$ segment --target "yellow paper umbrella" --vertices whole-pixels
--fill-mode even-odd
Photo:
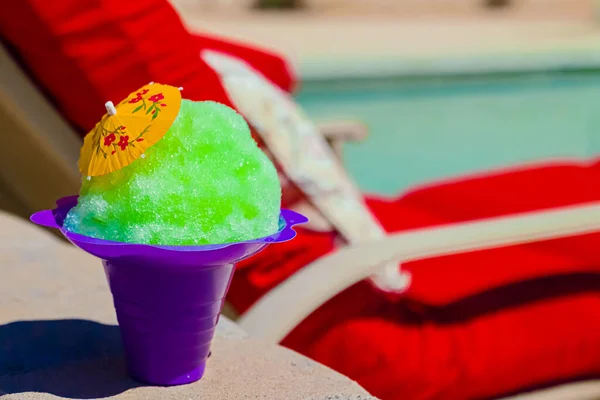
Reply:
[[[93,130],[86,135],[80,154],[79,165],[80,172],[85,176],[98,176],[110,173],[125,167],[142,156],[146,150],[160,140],[168,131],[178,114],[181,104],[181,95],[179,89],[171,86],[154,83],[150,83],[131,94],[116,106],[110,101],[105,104],[107,112]]]

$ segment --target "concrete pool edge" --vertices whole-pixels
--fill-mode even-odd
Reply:
[[[444,76],[479,75],[507,73],[521,73],[586,70],[600,69],[600,44],[594,49],[541,52],[532,51],[509,54],[468,54],[432,57],[419,57],[415,56],[386,58],[372,58],[368,59],[351,57],[334,60],[307,60],[298,64],[297,71],[301,80],[306,83],[323,81],[357,79],[376,79]]]

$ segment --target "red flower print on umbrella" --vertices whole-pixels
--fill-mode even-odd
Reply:
[[[149,99],[149,101],[156,103],[157,102],[164,99],[164,95],[161,93],[157,93],[159,94],[152,95]]]
[[[122,135],[119,140],[118,145],[123,152],[127,147],[129,144],[129,136],[125,135]]]
[[[111,133],[105,137],[104,138],[104,146],[110,146],[116,139],[116,135],[113,133]]]
[[[152,116],[152,120],[153,120],[158,117],[159,114],[161,110],[161,107],[165,107],[167,105],[163,103],[159,103],[165,98],[163,94],[164,93],[158,93],[153,95],[148,98],[149,101],[152,102],[151,106],[146,110],[146,114],[151,114]]]

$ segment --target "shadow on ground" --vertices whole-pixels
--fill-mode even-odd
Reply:
[[[95,399],[113,396],[141,385],[127,377],[119,330],[117,326],[105,325],[85,320],[38,320],[36,321],[20,321],[0,326],[0,391],[10,394],[30,392],[48,393],[69,399]]]

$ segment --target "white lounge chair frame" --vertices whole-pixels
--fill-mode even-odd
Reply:
[[[415,230],[398,233],[379,241],[345,248],[317,260],[294,275],[264,296],[237,321],[249,333],[276,342],[281,340],[306,317],[329,299],[353,284],[366,278],[372,274],[375,266],[394,260],[408,261],[474,250],[513,245],[600,231],[600,201],[588,204],[527,213],[503,217]]]

